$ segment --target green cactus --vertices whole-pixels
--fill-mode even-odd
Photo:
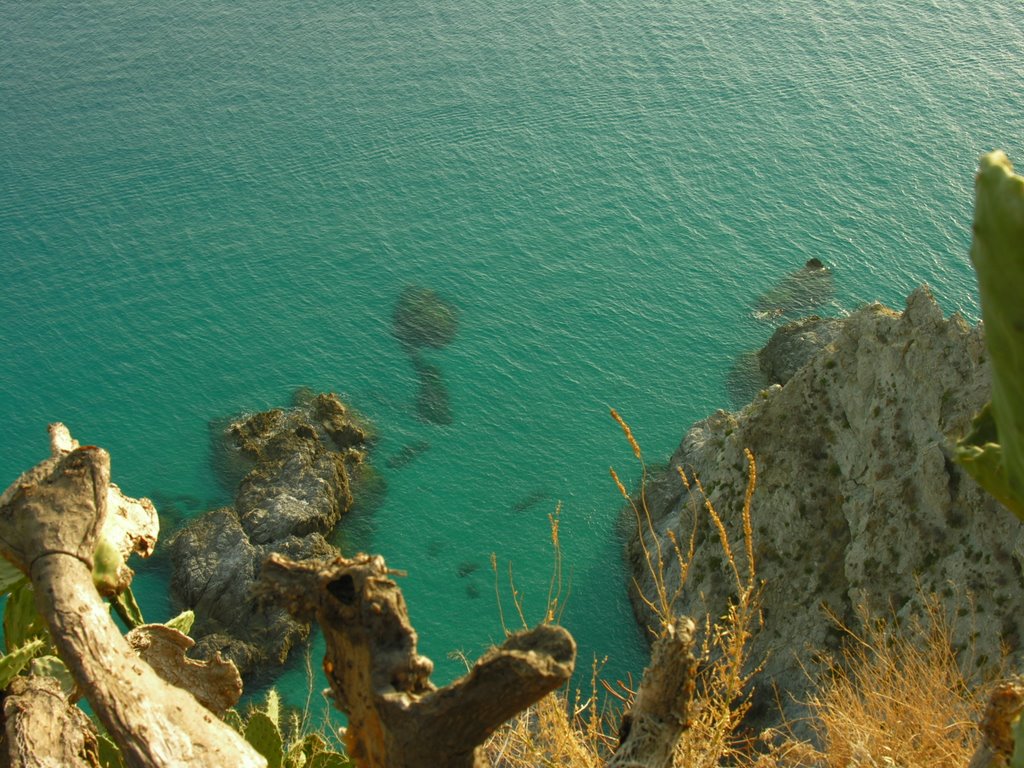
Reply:
[[[289,730],[290,735],[286,737],[281,727],[281,701],[276,689],[270,689],[263,709],[253,707],[245,721],[235,710],[228,710],[223,719],[238,731],[268,762],[268,768],[351,768],[352,764],[344,754],[330,749],[326,740],[316,732],[303,733],[303,719],[297,713],[293,713]]]
[[[49,631],[44,620],[37,610],[35,602],[35,594],[31,584],[24,580],[9,593],[3,616],[3,630],[6,650],[11,651],[22,646],[29,640],[39,638],[49,641]]]
[[[194,611],[186,610],[181,613],[177,616],[164,623],[168,627],[177,630],[183,634],[189,634],[194,623],[195,617]]]
[[[974,230],[971,257],[977,274],[986,339],[992,367],[992,402],[979,415],[970,434],[957,444],[956,457],[963,467],[987,490],[1024,521],[1024,302],[1020,301],[1024,293],[1024,178],[1014,174],[1011,163],[1002,151],[994,151],[982,157],[976,180]]]
[[[268,768],[281,768],[284,755],[284,745],[282,735],[278,723],[261,710],[255,710],[251,714],[246,725],[243,735],[246,741],[252,746],[267,760]]]
[[[32,659],[46,648],[47,642],[41,638],[36,638],[0,657],[0,690],[5,689],[18,674],[29,665]]]

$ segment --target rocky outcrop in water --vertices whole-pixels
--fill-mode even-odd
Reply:
[[[758,352],[757,357],[760,370],[768,384],[785,384],[806,363],[818,352],[837,338],[843,325],[843,320],[836,318],[826,318],[811,316],[787,324],[777,329],[767,344]]]
[[[190,608],[197,614],[192,633],[197,640],[196,655],[210,656],[217,651],[234,661],[243,675],[265,665],[282,663],[293,646],[308,635],[309,625],[295,621],[281,608],[259,602],[254,590],[264,560],[274,551],[295,559],[332,557],[340,553],[325,539],[352,504],[349,471],[362,462],[366,431],[334,394],[322,394],[305,398],[303,405],[248,415],[230,422],[226,430],[227,448],[232,454],[232,465],[245,468],[233,506],[213,510],[190,522],[173,536],[168,547],[172,565],[171,598],[182,608]]]
[[[973,415],[988,398],[990,379],[982,331],[955,315],[947,320],[926,288],[911,294],[902,314],[876,304],[859,309],[828,332],[835,337],[823,345],[805,334],[821,321],[782,329],[763,354],[761,362],[786,382],[764,391],[738,413],[720,411],[690,427],[665,472],[650,480],[645,495],[666,558],[670,592],[679,576],[670,534],[687,543],[697,515],[697,550],[678,612],[694,616],[723,615],[735,585],[699,498],[684,489],[674,467],[697,473],[740,553],[740,520],[746,482],[745,447],[756,455],[759,483],[753,502],[754,551],[759,575],[764,581],[764,628],[753,644],[753,658],[766,660],[755,682],[755,725],[777,723],[775,686],[790,718],[799,717],[811,685],[813,651],[836,651],[841,637],[825,608],[854,628],[858,603],[903,617],[919,612],[922,592],[937,594],[952,618],[971,612],[955,626],[954,642],[984,668],[999,662],[1001,643],[1017,652],[1024,636],[1024,591],[1020,589],[1024,551],[1024,527],[952,462],[951,441],[966,431]],[[628,550],[634,577],[647,595],[654,591],[635,535]],[[652,620],[641,600],[634,599],[637,615],[645,624]]]

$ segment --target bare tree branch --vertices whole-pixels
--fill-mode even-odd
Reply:
[[[672,765],[673,752],[683,732],[689,725],[689,706],[693,695],[697,670],[697,661],[693,654],[695,626],[690,619],[678,616],[653,645],[651,662],[644,673],[641,684],[630,710],[623,718],[619,747],[605,768],[667,768]]]
[[[350,717],[346,739],[350,755],[363,768],[418,768],[432,764],[456,768],[481,768],[487,764],[477,748],[499,725],[569,680],[575,663],[575,643],[569,633],[557,626],[545,625],[509,637],[504,644],[482,657],[467,676],[440,690],[428,680],[434,665],[416,651],[417,636],[409,621],[403,596],[381,556],[362,556],[296,563],[273,554],[264,566],[264,591],[279,598],[295,615],[316,617],[323,629],[327,645],[324,666],[337,706]]]

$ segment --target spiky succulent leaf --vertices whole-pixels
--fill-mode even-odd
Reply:
[[[47,647],[47,642],[40,638],[36,638],[0,657],[0,690],[5,689],[18,674],[29,665],[32,659]]]
[[[272,722],[274,722],[280,731],[280,696],[275,688],[271,688],[268,692],[266,701],[265,712]]]
[[[998,439],[987,443],[960,443],[957,458],[979,483],[1024,520],[1024,300],[1024,178],[1014,174],[1012,165],[1003,152],[995,151],[982,157],[976,179],[975,211],[971,257],[977,276],[987,345],[991,359],[993,383],[991,408]]]
[[[1002,447],[999,443],[991,404],[987,404],[974,419],[971,432],[956,444],[956,459],[973,478],[994,497],[1019,517],[1024,518],[1024,500],[1017,498],[1011,490],[1003,457]]]
[[[111,597],[111,603],[115,611],[128,628],[133,629],[146,624],[141,611],[130,587],[125,587],[121,592],[117,593]]]
[[[165,626],[177,630],[183,634],[188,635],[193,625],[195,618],[194,612],[190,610],[186,610],[175,617],[165,622]]]
[[[101,595],[113,595],[123,587],[123,570],[125,563],[123,556],[118,550],[115,544],[108,539],[101,536],[94,551],[92,573],[94,583]]]
[[[276,721],[272,720],[264,711],[256,710],[250,715],[243,734],[246,741],[267,760],[268,768],[281,768],[283,760],[283,739]]]
[[[241,735],[244,734],[245,725],[241,717],[237,711],[233,709],[228,709],[223,716],[223,721],[229,725]]]
[[[9,651],[24,646],[30,639],[41,638],[49,642],[49,633],[46,623],[36,608],[34,591],[31,585],[25,581],[12,590],[4,610],[3,625],[5,648]]]

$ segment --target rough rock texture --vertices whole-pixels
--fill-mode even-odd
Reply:
[[[243,676],[266,663],[282,663],[293,646],[307,636],[310,625],[293,620],[284,609],[258,601],[252,591],[263,563],[273,551],[295,559],[334,557],[340,553],[325,539],[351,504],[348,469],[362,461],[360,448],[367,435],[335,395],[321,394],[288,411],[277,409],[240,418],[229,425],[227,432],[237,460],[252,466],[239,485],[234,506],[212,510],[193,521],[172,537],[169,547],[172,566],[171,596],[180,607],[192,609],[197,617],[191,634],[198,640],[194,655],[210,658],[216,651],[235,662]]]
[[[968,428],[971,417],[988,397],[990,377],[981,327],[970,327],[957,315],[945,320],[929,291],[923,287],[912,294],[902,315],[875,303],[843,319],[834,341],[820,350],[782,386],[772,386],[739,413],[718,412],[691,427],[671,460],[669,470],[648,482],[647,501],[665,553],[674,558],[669,531],[685,544],[698,516],[697,550],[679,614],[722,616],[734,586],[715,533],[696,498],[684,490],[674,467],[696,472],[729,531],[743,568],[740,517],[746,481],[744,447],[752,450],[758,462],[759,484],[753,502],[755,561],[762,580],[764,629],[754,643],[753,656],[767,659],[755,683],[754,726],[777,722],[772,686],[777,686],[790,718],[801,716],[815,651],[835,651],[841,637],[823,607],[856,628],[855,607],[861,600],[883,615],[891,608],[903,617],[920,609],[919,592],[935,592],[953,617],[972,607],[973,617],[958,622],[954,641],[984,666],[998,662],[1001,642],[1018,651],[1024,627],[1024,594],[1021,590],[1024,527],[951,462],[951,442]],[[628,546],[633,572],[647,595],[652,593],[636,535]],[[646,624],[651,619],[640,600],[634,599],[638,617]],[[679,570],[672,561],[667,568],[670,590]]]
[[[769,384],[784,384],[807,362],[819,351],[836,339],[844,321],[837,318],[823,318],[815,315],[788,323],[777,329],[765,347],[760,350],[757,357],[760,369]]]

